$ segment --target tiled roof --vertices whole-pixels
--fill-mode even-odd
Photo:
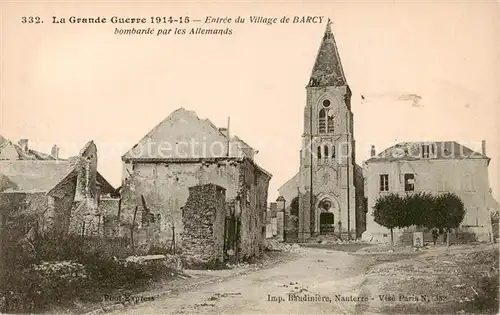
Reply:
[[[386,149],[374,157],[367,160],[366,163],[382,161],[411,161],[425,159],[489,159],[488,157],[454,141],[420,141],[416,142],[400,142]],[[429,158],[422,157],[422,145],[427,145],[429,145]]]
[[[0,160],[5,158],[1,158],[2,152],[10,149],[13,153],[15,151],[17,154],[16,160],[64,160],[62,159],[57,159],[53,156],[49,154],[43,153],[35,150],[29,149],[26,151],[21,148],[18,144],[16,144],[0,135]],[[7,159],[12,159],[11,157]]]

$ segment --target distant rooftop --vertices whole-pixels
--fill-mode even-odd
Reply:
[[[28,139],[21,139],[17,144],[8,139],[0,135],[0,160],[65,160],[58,156],[58,149],[55,145],[53,151],[54,155],[37,151],[29,148],[29,144]]]
[[[367,163],[385,161],[397,161],[401,160],[410,161],[425,159],[486,159],[490,160],[486,155],[475,151],[455,141],[418,141],[414,142],[400,142],[384,150],[378,154],[364,162]]]

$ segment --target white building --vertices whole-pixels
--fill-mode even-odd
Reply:
[[[476,152],[454,141],[436,141],[434,142],[413,142],[399,143],[376,155],[374,146],[372,147],[371,158],[364,163],[363,172],[365,180],[365,194],[368,208],[367,219],[367,237],[373,236],[374,241],[390,242],[390,230],[374,222],[373,207],[379,196],[390,193],[396,193],[401,195],[414,192],[427,192],[433,194],[452,192],[459,196],[464,203],[467,212],[461,226],[461,230],[476,233],[478,240],[489,241],[492,231],[490,213],[495,202],[491,194],[488,176],[488,166],[491,159],[486,156],[485,141],[482,142],[482,153]],[[394,230],[394,238],[396,242],[401,232]]]

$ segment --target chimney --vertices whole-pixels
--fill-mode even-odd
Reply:
[[[22,149],[25,152],[29,151],[28,150],[28,139],[20,139],[18,143],[18,144]]]
[[[54,158],[58,159],[59,157],[59,147],[56,145],[54,145],[51,150],[51,154]]]
[[[482,140],[481,145],[482,151],[482,155],[486,156],[486,140]]]
[[[374,157],[376,154],[375,146],[373,144],[371,147],[371,157]]]
[[[219,128],[219,130],[224,136],[228,137],[228,129],[226,128]]]

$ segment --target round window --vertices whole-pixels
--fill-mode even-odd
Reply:
[[[330,105],[330,101],[327,99],[323,101],[323,106],[325,107],[329,107]]]
[[[324,200],[320,203],[320,207],[325,210],[328,211],[332,206],[331,202],[328,200]]]

